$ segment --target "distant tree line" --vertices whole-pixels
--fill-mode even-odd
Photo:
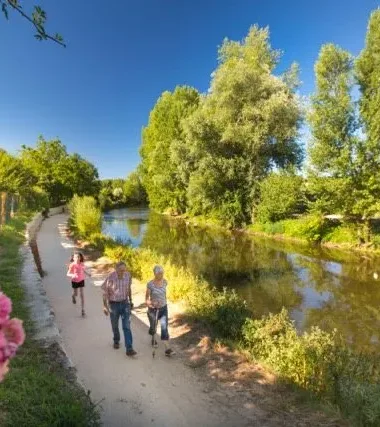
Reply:
[[[98,198],[99,199],[100,207],[104,210],[108,210],[116,208],[127,207],[147,206],[148,203],[146,191],[142,184],[141,178],[138,169],[128,175],[127,179],[105,179],[101,181],[101,187]]]
[[[98,195],[100,188],[100,183],[97,170],[94,165],[76,153],[70,154],[60,140],[47,141],[40,136],[35,147],[30,147],[23,145],[16,157],[0,148],[0,191],[20,196],[27,206],[33,209],[56,206],[71,199],[74,194],[81,195]]]

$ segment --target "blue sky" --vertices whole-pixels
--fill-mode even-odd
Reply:
[[[22,144],[33,145],[40,133],[48,139],[59,137],[70,151],[77,151],[96,165],[102,178],[126,176],[138,164],[141,129],[147,123],[149,112],[163,90],[171,90],[178,84],[192,85],[201,91],[207,91],[212,71],[216,68],[217,47],[225,37],[237,40],[243,39],[252,23],[270,27],[272,46],[284,51],[280,71],[296,60],[301,66],[302,94],[312,93],[314,84],[313,66],[322,44],[328,42],[336,43],[355,54],[359,53],[363,46],[370,11],[380,6],[379,0],[135,0],[115,0],[111,2],[96,0],[34,0],[44,7],[48,15],[48,30],[62,33],[68,45],[66,50],[51,42],[37,42],[33,37],[33,30],[27,22],[12,13],[8,22],[0,16],[1,61],[0,124],[0,146],[14,153]],[[26,5],[35,3],[27,0]]]

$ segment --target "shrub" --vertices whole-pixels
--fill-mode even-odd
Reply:
[[[255,219],[262,223],[279,221],[288,218],[293,214],[303,212],[304,208],[303,181],[302,177],[283,173],[280,174],[272,173],[260,183],[260,201],[254,214]]]
[[[358,243],[358,237],[353,228],[345,225],[341,225],[334,228],[323,237],[323,242],[326,242],[338,244],[349,244],[353,245]]]
[[[132,247],[125,245],[121,245],[109,242],[106,242],[105,247],[104,254],[114,262],[124,261],[132,275],[137,278],[141,279],[141,269],[137,253]]]
[[[247,319],[243,327],[242,334],[244,344],[254,358],[266,364],[276,373],[285,379],[338,405],[344,413],[354,419],[358,425],[373,426],[379,425],[380,415],[380,389],[379,358],[371,355],[358,355],[348,348],[338,336],[336,332],[327,333],[314,326],[309,332],[298,335],[294,324],[290,319],[287,312],[284,308],[279,314],[266,316],[259,320]]]
[[[87,196],[82,197],[74,196],[69,205],[71,221],[71,225],[74,225],[75,229],[76,229],[80,236],[87,238],[96,233],[100,233],[102,224],[102,216],[101,211],[93,197]]]

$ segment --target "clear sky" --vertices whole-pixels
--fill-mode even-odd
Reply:
[[[77,151],[96,165],[102,178],[124,177],[138,165],[141,128],[147,123],[149,112],[163,90],[171,90],[178,84],[191,85],[204,92],[208,87],[211,73],[216,67],[217,47],[225,37],[236,40],[243,39],[252,23],[270,27],[272,47],[285,51],[279,72],[296,60],[301,66],[302,93],[306,95],[312,92],[314,83],[313,66],[322,44],[328,42],[336,43],[355,54],[359,53],[363,46],[370,11],[380,6],[380,0],[132,0],[101,1],[97,0],[26,0],[24,4],[41,3],[48,15],[47,29],[61,33],[68,45],[66,50],[51,42],[38,42],[33,37],[33,31],[28,22],[12,13],[8,22],[0,15],[1,60],[0,65],[1,88],[0,97],[0,146],[14,153],[22,144],[33,145],[40,133],[47,139],[59,137],[70,151]]]

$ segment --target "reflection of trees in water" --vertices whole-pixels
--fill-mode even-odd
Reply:
[[[356,262],[343,262],[339,272],[330,272],[325,260],[317,259],[306,259],[298,256],[297,265],[308,270],[308,282],[303,284],[312,287],[320,292],[329,292],[330,298],[317,308],[307,308],[306,313],[306,327],[319,324],[323,329],[330,330],[335,328],[351,343],[356,347],[362,349],[375,348],[380,349],[379,337],[380,325],[380,283],[372,279],[376,260],[372,258],[356,258]]]
[[[141,237],[143,224],[141,220],[139,219],[126,219],[126,226],[129,233],[132,238],[137,239],[140,237]]]
[[[270,312],[279,312],[284,304],[289,310],[301,304],[301,295],[295,291],[299,279],[295,273],[285,253],[255,242],[244,234],[211,229],[203,229],[187,226],[184,222],[176,220],[168,220],[167,218],[152,214],[141,246],[152,248],[162,254],[169,255],[173,261],[179,265],[188,267],[192,272],[203,277],[208,281],[220,288],[224,286],[236,289],[258,315]]]

